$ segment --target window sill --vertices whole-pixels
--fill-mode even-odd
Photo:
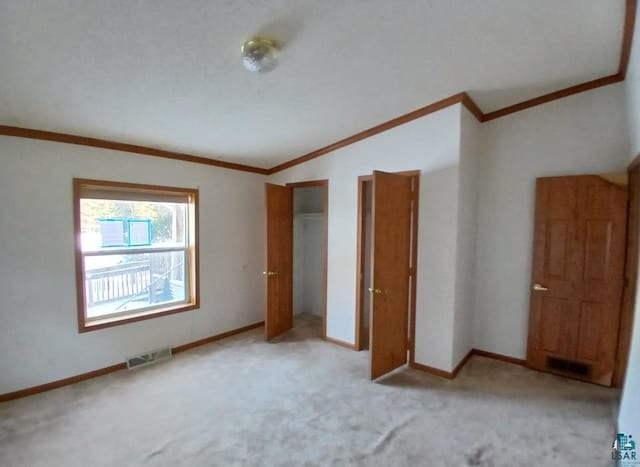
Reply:
[[[79,333],[87,332],[127,324],[169,315],[189,311],[194,310],[199,308],[199,302],[193,303],[183,303],[177,306],[172,306],[164,308],[150,310],[129,314],[125,316],[121,316],[101,319],[92,319],[90,322],[85,319],[79,323]]]

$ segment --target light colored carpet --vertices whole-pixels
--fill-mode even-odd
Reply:
[[[265,343],[260,329],[177,355],[171,361],[133,371],[123,371],[36,396],[0,404],[0,465],[4,467],[37,466],[316,466],[332,465],[401,466],[562,466],[608,466],[617,391],[555,377],[475,356],[454,381],[447,381],[406,368],[375,384],[368,380],[368,353],[351,351],[317,339],[321,322],[311,317],[298,318],[296,328],[276,343]]]

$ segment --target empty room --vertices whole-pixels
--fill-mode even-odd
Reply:
[[[245,0],[108,0],[0,0],[0,467],[172,466],[423,466],[640,467],[640,165],[640,39],[637,0]]]

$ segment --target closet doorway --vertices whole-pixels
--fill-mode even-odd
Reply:
[[[370,351],[370,377],[375,379],[413,360],[413,345],[415,330],[416,274],[419,186],[419,171],[402,172],[394,174],[374,171],[373,175],[358,177],[358,232],[356,298],[356,349]]]
[[[326,181],[290,184],[293,190],[293,301],[294,327],[297,321],[307,321],[322,320],[321,334],[317,337],[326,338],[326,274],[328,186]]]
[[[267,280],[267,308],[265,322],[265,331],[267,340],[271,340],[291,328],[300,325],[313,333],[317,328],[317,337],[325,339],[326,335],[327,236],[328,229],[328,179],[295,183],[290,183],[285,186],[266,184],[267,220],[267,269],[264,273]]]

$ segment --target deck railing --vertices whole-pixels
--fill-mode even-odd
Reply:
[[[144,293],[151,283],[151,269],[149,261],[143,261],[132,263],[124,264],[92,270],[86,272],[86,285],[87,305],[90,306],[128,298]]]

